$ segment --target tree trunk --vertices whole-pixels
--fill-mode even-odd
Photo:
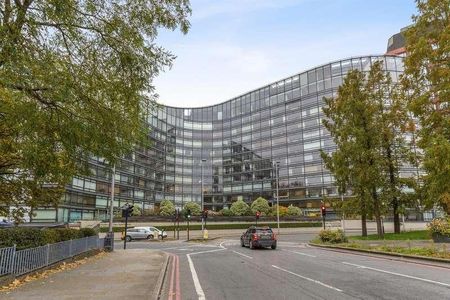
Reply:
[[[377,230],[377,234],[380,239],[383,238],[384,233],[383,231],[381,219],[381,214],[379,200],[378,196],[376,192],[375,187],[372,192],[372,194],[374,205],[374,212],[376,220]]]
[[[389,177],[391,188],[391,192],[395,192],[396,188],[396,182],[394,166],[392,159],[392,151],[390,146],[389,145],[386,149],[387,157],[389,164]],[[392,199],[392,203],[394,220],[394,233],[400,233],[400,220],[398,208],[399,208],[399,204],[397,196],[394,195]]]
[[[398,210],[398,202],[397,197],[394,197],[392,202],[394,213],[394,233],[400,233],[401,231],[400,222],[400,218]]]
[[[366,210],[364,201],[362,198],[361,207],[361,221],[362,235],[363,237],[367,237],[367,233],[366,214]]]

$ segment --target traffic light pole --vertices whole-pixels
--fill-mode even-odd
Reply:
[[[325,231],[325,216],[326,215],[322,214],[323,228]]]
[[[187,224],[187,241],[189,241],[189,219],[188,217]]]

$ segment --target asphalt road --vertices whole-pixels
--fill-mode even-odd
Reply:
[[[376,257],[346,252],[337,252],[319,248],[310,247],[302,241],[311,237],[303,237],[281,236],[276,250],[264,249],[251,250],[240,246],[238,239],[214,241],[203,244],[180,242],[131,242],[129,248],[152,248],[169,252],[172,257],[167,271],[161,299],[339,299],[450,299],[450,268],[394,260],[384,257]]]

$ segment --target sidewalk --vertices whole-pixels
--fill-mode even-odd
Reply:
[[[144,249],[130,249],[125,251],[121,250],[117,250],[98,259],[94,259],[74,269],[53,274],[46,278],[40,279],[27,283],[8,293],[0,293],[0,298],[5,300],[20,299],[97,299],[154,299],[154,291],[157,287],[160,274],[166,263],[167,255],[161,252]]]

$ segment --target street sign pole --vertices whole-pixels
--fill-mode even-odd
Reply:
[[[189,241],[189,219],[188,217],[187,224],[187,241]]]

